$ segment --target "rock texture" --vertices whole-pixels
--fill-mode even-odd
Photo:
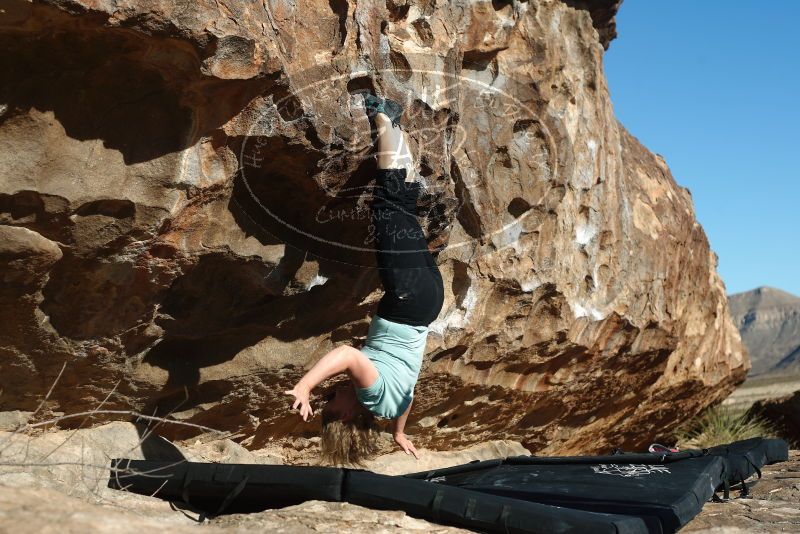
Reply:
[[[762,479],[753,478],[747,481],[749,496],[741,499],[739,490],[733,490],[731,494],[734,498],[722,503],[706,503],[701,513],[680,531],[696,534],[740,534],[759,533],[800,532],[800,451],[791,450],[788,461],[762,467]]]
[[[610,42],[617,36],[615,16],[624,0],[565,0],[566,4],[575,8],[588,10],[592,18],[594,27],[598,32],[599,37],[604,49],[608,49]]]
[[[300,460],[285,456],[284,452],[292,453],[292,449],[271,447],[250,451],[222,435],[209,435],[182,441],[170,442],[157,434],[157,426],[116,421],[94,427],[55,431],[10,432],[0,431],[0,485],[18,488],[49,488],[65,494],[92,501],[114,501],[134,499],[138,496],[107,488],[111,458],[145,459],[178,462],[182,461],[274,465],[285,463],[319,465],[317,454],[310,454]],[[402,452],[393,452],[371,459],[365,467],[374,472],[389,475],[397,475],[452,466],[480,460],[531,454],[517,442],[505,441],[491,441],[460,450],[446,451],[432,451],[420,447],[420,459],[416,460]]]
[[[471,531],[435,524],[408,516],[403,511],[379,511],[349,504],[312,501],[278,510],[272,510],[254,514],[241,514],[225,516],[206,521],[201,526],[182,516],[178,509],[169,510],[166,502],[160,501],[163,508],[156,512],[151,509],[158,498],[139,497],[140,501],[122,506],[112,503],[91,503],[48,489],[12,489],[0,486],[0,528],[5,532],[25,532],[79,534],[92,533],[137,534],[148,531],[170,534],[194,534],[201,530],[204,534],[245,533],[256,531],[296,534],[323,533],[337,534],[341,532],[360,534],[417,532],[435,534],[467,533]],[[152,506],[142,506],[145,501]]]
[[[772,399],[760,400],[754,403],[750,410],[751,412],[764,418],[772,423],[782,438],[800,448],[800,389],[798,389],[792,394]]]
[[[800,373],[800,297],[775,288],[763,286],[753,290],[729,296],[729,304],[732,317],[748,350],[752,365],[749,376],[771,373]]]
[[[0,432],[0,532],[140,532],[144,529],[178,533],[193,532],[203,523],[203,530],[211,532],[251,532],[255,529],[293,533],[318,532],[375,532],[376,528],[387,531],[465,532],[413,518],[400,511],[376,511],[348,504],[312,501],[278,510],[271,510],[256,514],[229,515],[205,521],[196,511],[182,504],[107,488],[110,460],[117,457],[142,458],[179,462],[183,460],[234,463],[282,463],[283,458],[264,451],[250,452],[220,435],[184,443],[171,443],[155,435],[151,426],[114,422],[89,429],[39,432],[35,434]],[[468,450],[442,453],[426,451],[420,465],[440,468],[480,459],[527,453],[518,443],[498,442],[473,447]],[[372,470],[387,473],[404,473],[416,470],[394,454],[372,460]]]
[[[676,184],[665,162],[644,147],[615,120],[601,63],[616,2],[562,2],[557,0],[432,3],[427,1],[191,2],[64,0],[4,0],[0,20],[0,278],[0,410],[34,411],[53,386],[40,415],[119,407],[237,432],[235,440],[252,449],[314,437],[320,423],[302,424],[282,393],[309,365],[339,342],[361,343],[381,293],[364,213],[375,164],[367,119],[355,92],[372,88],[402,102],[425,190],[419,213],[447,285],[444,309],[432,328],[409,430],[418,446],[446,450],[492,439],[512,439],[539,453],[589,453],[643,446],[709,404],[725,397],[749,369],[707,238],[696,220],[689,191]],[[195,429],[168,425],[163,431],[174,438],[188,438]]]
[[[0,532],[94,532],[137,533],[147,529],[173,533],[195,532],[201,526],[204,532],[251,532],[256,530],[292,533],[323,532],[467,532],[410,517],[403,512],[374,510],[348,504],[311,501],[295,506],[251,514],[235,514],[205,519],[196,511],[182,504],[108,488],[108,458],[122,457],[178,460],[182,457],[202,461],[255,463],[266,457],[263,451],[249,452],[235,447],[230,440],[217,436],[213,439],[174,444],[148,433],[144,428],[121,422],[115,422],[94,428],[40,433],[36,435],[0,432]],[[701,533],[794,532],[800,528],[800,451],[790,451],[790,461],[763,467],[763,478],[747,481],[752,498],[730,500],[723,504],[706,503],[702,512],[682,530]],[[517,442],[493,442],[460,451],[437,452],[425,450],[419,463],[411,462],[396,453],[375,458],[369,469],[388,474],[398,474],[461,464],[467,461],[527,453]]]

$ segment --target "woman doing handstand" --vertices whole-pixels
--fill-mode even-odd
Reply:
[[[391,419],[394,441],[407,453],[418,457],[417,451],[403,431],[413,402],[413,392],[420,371],[430,323],[436,319],[443,305],[443,281],[416,217],[416,204],[420,191],[420,183],[416,181],[415,167],[404,133],[398,124],[403,109],[397,102],[367,94],[364,98],[367,115],[374,121],[377,131],[378,167],[370,214],[375,236],[378,269],[385,292],[372,319],[364,346],[360,349],[347,345],[339,345],[321,358],[288,393],[294,396],[293,410],[298,408],[304,421],[314,414],[309,401],[310,392],[325,379],[345,372],[349,377],[348,386],[338,388],[328,398],[323,410],[321,449],[323,458],[332,463],[360,463],[365,456],[377,450],[375,417]]]

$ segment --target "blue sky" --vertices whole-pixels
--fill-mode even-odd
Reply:
[[[718,270],[729,294],[767,285],[800,295],[800,147],[800,0],[732,0],[625,0],[616,19],[618,35],[605,55],[604,64],[615,113],[628,130],[652,151],[664,156],[678,184],[691,190],[697,216],[719,258]]]

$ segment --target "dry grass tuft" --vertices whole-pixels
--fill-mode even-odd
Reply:
[[[777,432],[771,423],[761,417],[748,414],[746,410],[731,408],[726,406],[718,405],[709,408],[680,426],[674,433],[676,443],[681,449],[696,448],[705,448],[729,443],[735,441],[756,437],[777,437]]]

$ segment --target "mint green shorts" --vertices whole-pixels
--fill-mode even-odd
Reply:
[[[429,330],[429,326],[415,326],[387,320],[375,314],[372,319],[365,344],[360,350],[371,360],[377,369],[379,375],[375,382],[366,388],[356,388],[357,398],[366,408],[379,417],[394,419],[403,414],[413,399],[413,391],[419,375]]]

